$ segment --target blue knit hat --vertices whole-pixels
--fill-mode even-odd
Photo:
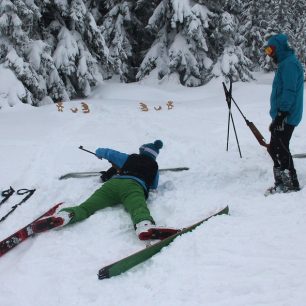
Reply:
[[[163,142],[160,140],[155,140],[154,143],[143,144],[139,149],[139,153],[142,155],[146,155],[154,159],[156,159],[159,153],[159,148],[160,150],[163,146]]]

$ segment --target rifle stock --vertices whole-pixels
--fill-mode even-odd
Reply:
[[[248,121],[250,120],[245,119],[246,123],[259,143],[261,145],[267,148],[269,147],[269,144],[267,144],[264,137],[263,136],[254,124],[255,123]]]

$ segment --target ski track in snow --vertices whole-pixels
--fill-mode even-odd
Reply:
[[[0,306],[62,306],[130,306],[178,306],[182,305],[237,306],[304,306],[306,297],[305,220],[305,186],[300,192],[263,197],[263,191],[272,184],[272,162],[264,148],[259,145],[235,107],[233,113],[243,158],[239,157],[237,146],[232,127],[230,131],[229,151],[225,152],[228,114],[221,81],[216,80],[203,87],[187,88],[170,83],[157,87],[141,84],[119,84],[108,82],[96,89],[90,98],[64,103],[64,112],[58,112],[55,104],[34,109],[26,104],[0,110],[0,166],[1,170],[0,191],[7,189],[36,188],[35,194],[0,225],[0,240],[28,223],[55,204],[64,201],[64,207],[79,204],[101,185],[98,177],[58,180],[59,175],[75,171],[100,171],[109,167],[108,163],[78,149],[79,144],[92,151],[99,147],[109,147],[128,153],[138,152],[139,145],[161,139],[165,142],[158,158],[160,168],[190,166],[190,171],[164,173],[160,175],[160,187],[158,193],[151,196],[149,206],[157,224],[178,227],[184,227],[201,219],[217,208],[229,205],[230,215],[213,218],[193,231],[178,238],[170,245],[146,262],[119,276],[107,280],[97,281],[97,273],[100,268],[143,248],[144,244],[137,239],[128,214],[119,206],[100,211],[83,222],[39,235],[23,243],[0,259]],[[233,97],[247,117],[267,138],[270,120],[268,113],[272,75],[258,76],[258,81],[251,83],[233,83]],[[291,144],[292,153],[305,153],[305,120],[294,132]],[[302,187],[306,184],[306,159],[296,159],[295,163]],[[1,217],[13,206],[23,198],[15,194],[0,209]],[[82,114],[80,104],[83,100],[89,105],[90,113]],[[139,102],[147,103],[149,112],[141,112]],[[169,110],[166,105],[167,101],[174,101],[174,108]],[[80,108],[77,114],[69,110],[74,107]],[[160,111],[154,110],[159,106],[163,106]]]

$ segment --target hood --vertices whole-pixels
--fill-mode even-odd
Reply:
[[[267,45],[274,46],[276,47],[276,57],[278,62],[280,62],[290,55],[293,54],[293,50],[289,47],[288,43],[288,39],[286,35],[284,34],[278,34],[273,36],[268,40]]]

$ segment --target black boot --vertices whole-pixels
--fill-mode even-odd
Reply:
[[[295,168],[293,171],[292,169],[289,173],[291,188],[292,191],[299,191],[300,189],[300,187],[296,172]]]
[[[301,190],[300,189],[299,183],[297,177],[296,170],[294,169],[290,171],[286,169],[282,171],[281,170],[281,175],[284,186],[284,192],[297,191]]]
[[[277,186],[283,185],[282,177],[280,167],[275,167],[274,165],[273,170],[273,172],[275,183],[274,182],[275,186]]]
[[[284,186],[281,173],[280,167],[275,167],[274,165],[273,169],[274,181],[274,186],[271,187],[266,190],[265,194],[266,196],[271,194],[284,192]]]

